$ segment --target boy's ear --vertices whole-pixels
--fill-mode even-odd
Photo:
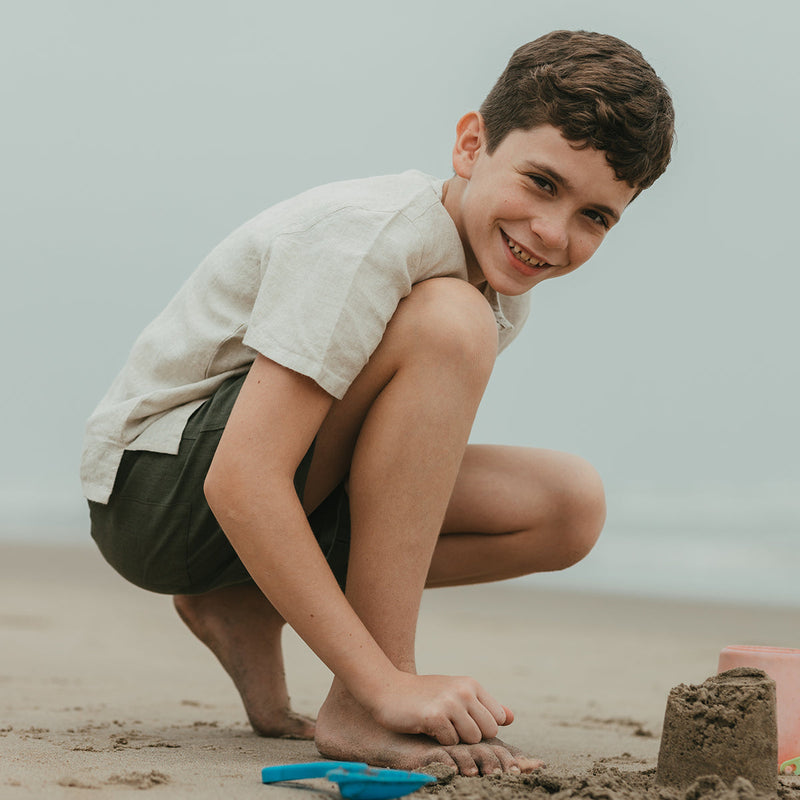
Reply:
[[[456,137],[452,158],[454,170],[458,176],[467,179],[471,177],[473,168],[481,153],[485,151],[486,141],[485,125],[482,115],[477,112],[469,112],[461,118],[457,124]]]

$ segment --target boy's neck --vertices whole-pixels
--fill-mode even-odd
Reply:
[[[443,186],[441,202],[452,219],[458,232],[464,251],[467,269],[468,281],[482,292],[485,288],[486,280],[468,244],[465,240],[465,234],[461,218],[461,198],[465,189],[468,184],[468,180],[456,175],[445,181]]]

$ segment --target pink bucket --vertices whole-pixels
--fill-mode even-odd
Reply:
[[[752,667],[760,669],[767,673],[776,683],[777,726],[778,740],[778,762],[780,766],[787,761],[800,758],[800,649],[759,646],[733,645],[724,648],[720,653],[718,671],[722,672],[737,667]],[[796,762],[786,771],[800,772]]]

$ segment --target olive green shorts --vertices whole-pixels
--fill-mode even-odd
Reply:
[[[91,534],[104,557],[124,578],[141,587],[156,592],[172,594],[196,594],[252,580],[212,513],[205,499],[202,485],[245,375],[228,379],[190,418],[185,428],[177,455],[140,451],[125,451],[108,505],[90,501]],[[342,482],[309,517],[310,525],[340,585],[344,587],[349,552],[350,522],[348,498]],[[298,497],[302,496],[313,452],[313,444],[298,467],[294,481]]]

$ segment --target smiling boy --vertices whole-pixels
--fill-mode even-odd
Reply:
[[[444,761],[466,774],[534,770],[540,762],[494,737],[514,714],[471,678],[416,674],[413,643],[423,588],[475,583],[568,567],[590,551],[605,521],[604,489],[592,466],[575,456],[531,448],[468,445],[470,429],[497,354],[516,336],[527,315],[527,292],[539,282],[574,271],[592,255],[633,198],[665,171],[673,138],[673,111],[667,90],[640,53],[616,38],[561,30],[519,48],[483,106],[458,121],[451,179],[440,180],[415,172],[322,186],[269,209],[230,235],[211,253],[135,343],[126,365],[89,421],[82,465],[83,486],[90,503],[93,536],[107,560],[126,578],[147,589],[172,594],[179,614],[231,674],[254,730],[264,736],[313,737],[324,756],[410,769]],[[331,670],[334,682],[315,722],[290,710],[279,637],[287,621]]]
[[[487,284],[500,294],[514,296],[528,291],[541,281],[571,273],[591,257],[637,191],[627,183],[617,179],[603,152],[592,148],[578,149],[554,126],[546,124],[527,130],[517,129],[510,132],[491,155],[486,152],[486,128],[482,115],[472,112],[459,120],[453,160],[457,176],[447,183],[444,204],[455,223],[465,249],[470,280],[475,285]]]

